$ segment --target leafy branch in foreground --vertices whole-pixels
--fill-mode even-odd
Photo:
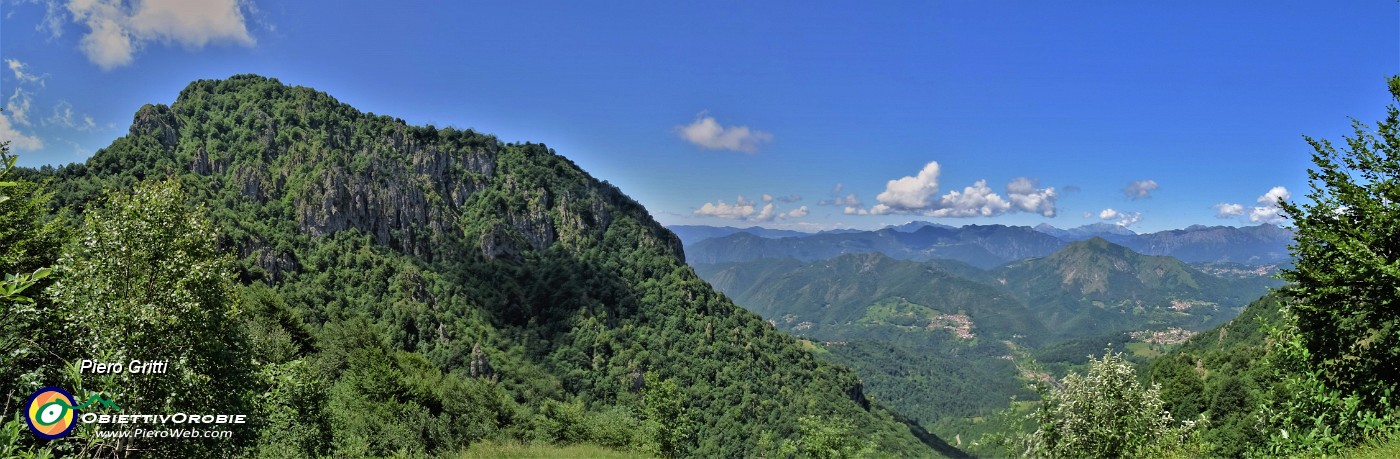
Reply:
[[[1025,454],[1034,457],[1075,458],[1157,457],[1181,451],[1205,418],[1177,423],[1165,408],[1158,386],[1144,387],[1139,381],[1133,366],[1121,354],[1106,350],[1103,357],[1091,360],[1086,374],[1071,373],[1060,381],[1057,387],[1049,391],[1035,414],[1038,429],[1023,439]]]

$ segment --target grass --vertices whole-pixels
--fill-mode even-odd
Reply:
[[[1150,343],[1134,341],[1136,342],[1131,342],[1126,345],[1127,350],[1130,351],[1132,355],[1145,358],[1154,358],[1162,355],[1162,352],[1153,349]]]
[[[584,444],[563,446],[548,444],[531,444],[512,442],[481,442],[473,445],[458,455],[458,459],[485,459],[568,458],[587,458],[618,459],[651,458],[655,457],[643,453],[615,450],[601,446]]]
[[[1387,440],[1369,443],[1343,453],[1339,457],[1346,459],[1385,459],[1400,458],[1400,435]]]

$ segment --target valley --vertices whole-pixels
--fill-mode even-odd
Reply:
[[[1031,384],[1048,382],[1075,370],[1110,346],[1142,364],[1180,345],[1196,333],[1234,319],[1250,302],[1282,284],[1271,276],[1280,261],[1275,251],[1287,242],[1288,232],[1270,226],[1197,228],[1138,236],[1124,229],[1095,226],[1059,231],[1046,227],[952,227],[916,222],[876,231],[799,235],[733,229],[689,232],[715,236],[686,242],[688,259],[699,276],[777,328],[806,339],[828,360],[854,368],[873,398],[914,419],[939,436],[971,443],[994,428],[983,421],[1010,407],[1013,400],[1036,400]],[[1143,254],[1107,239],[1184,254],[1225,253],[1218,260],[1266,260],[1270,265],[1219,261],[1187,263],[1173,256]],[[1026,257],[990,266],[998,257],[984,247],[998,245],[1027,248]],[[744,254],[741,261],[705,262],[726,257],[706,254]],[[1222,243],[1244,248],[1222,252],[1212,249]],[[1019,252],[1000,250],[1006,258]],[[830,250],[812,252],[819,245]]]

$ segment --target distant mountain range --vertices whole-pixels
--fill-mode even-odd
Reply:
[[[763,258],[745,262],[708,263],[692,258],[691,263],[699,275],[741,305],[777,323],[779,328],[807,336],[806,330],[833,332],[833,326],[869,323],[871,309],[889,301],[899,301],[901,314],[928,318],[961,314],[967,316],[976,334],[1002,340],[1020,335],[1033,343],[1124,330],[1167,327],[1204,328],[1232,318],[1246,303],[1262,295],[1279,281],[1260,275],[1227,279],[1207,274],[1172,257],[1145,255],[1098,237],[1069,243],[1048,256],[1029,258],[988,270],[955,260],[934,259],[925,261],[899,260],[880,253],[850,253],[808,263],[794,259]],[[823,340],[850,336],[844,333],[821,333]],[[888,229],[876,233],[889,238]],[[933,227],[919,232],[941,231]]]
[[[969,225],[958,228],[926,222],[912,222],[872,231],[829,232],[816,234],[754,227],[746,229],[697,226],[672,227],[685,245],[687,258],[698,263],[740,262],[768,258],[815,261],[850,253],[881,253],[895,259],[922,261],[937,259],[957,260],[982,268],[990,268],[1026,258],[1046,256],[1072,243],[1098,237],[1142,254],[1171,256],[1188,263],[1234,263],[1257,265],[1284,263],[1289,260],[1288,244],[1292,241],[1292,231],[1269,224],[1247,227],[1211,226],[1194,225],[1185,229],[1139,234],[1121,226],[1101,223],[1063,230],[1044,223],[1035,227],[992,225]]]
[[[689,241],[697,241],[743,233],[766,238],[805,237],[814,234],[790,230],[772,229],[753,226],[746,228],[705,226],[701,225],[676,225],[667,227],[684,242]]]

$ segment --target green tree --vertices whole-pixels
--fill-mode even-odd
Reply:
[[[127,365],[132,361],[167,361],[164,374],[135,374],[129,366],[122,374],[84,375],[83,383],[88,391],[105,393],[127,412],[145,414],[203,413],[214,414],[251,414],[246,403],[252,383],[251,369],[238,320],[231,258],[217,252],[213,227],[201,214],[184,208],[185,196],[179,182],[172,180],[143,183],[129,193],[112,193],[103,207],[88,213],[76,239],[66,247],[56,270],[60,278],[50,289],[57,304],[62,330],[73,345],[63,353],[72,366],[82,359]],[[145,450],[154,456],[188,457],[234,446],[224,442],[155,442],[124,438],[111,445],[119,451]],[[237,440],[246,440],[252,434],[250,426],[230,426]]]
[[[654,373],[648,373],[645,377],[646,387],[643,397],[643,410],[649,435],[661,455],[665,457],[674,457],[682,453],[691,433],[691,423],[689,414],[685,406],[684,396],[673,379],[660,380]]]
[[[1108,458],[1157,456],[1179,447],[1181,438],[1195,426],[1195,420],[1176,426],[1170,413],[1164,409],[1159,386],[1145,387],[1139,382],[1132,365],[1121,354],[1106,351],[1102,358],[1091,360],[1086,374],[1072,373],[1061,380],[1058,387],[1047,394],[1036,414],[1038,429],[1027,438],[1029,455],[1056,458]]]
[[[1284,307],[1286,322],[1273,331],[1270,359],[1281,382],[1265,409],[1271,424],[1271,448],[1276,454],[1306,450],[1329,453],[1340,447],[1394,431],[1399,423],[1390,400],[1394,386],[1400,383],[1400,111],[1393,104],[1372,133],[1364,122],[1353,121],[1354,136],[1346,137],[1346,145],[1340,150],[1329,141],[1306,138],[1313,148],[1309,202],[1279,202],[1280,207],[1295,226],[1294,267],[1282,270],[1289,302]],[[1400,101],[1400,76],[1388,79],[1391,97]]]
[[[14,168],[17,157],[10,154],[8,141],[0,143],[0,275],[4,276],[0,283],[0,405],[5,407],[3,413],[15,413],[30,386],[38,386],[44,376],[35,369],[44,357],[42,346],[47,302],[40,293],[51,273],[49,266],[55,260],[61,234],[56,220],[46,218],[45,211],[49,197],[37,183],[7,180]],[[0,426],[0,457],[31,455],[42,457],[52,453],[52,449],[32,443],[34,437],[20,433],[22,423],[17,415]]]
[[[1391,104],[1387,118],[1377,124],[1374,134],[1360,121],[1354,121],[1355,136],[1346,138],[1346,147],[1340,151],[1327,140],[1307,139],[1315,150],[1312,159],[1316,167],[1309,169],[1311,203],[1280,202],[1280,206],[1296,227],[1293,268],[1282,270],[1283,277],[1292,284],[1286,290],[1295,301],[1290,305],[1310,366],[1321,369],[1324,380],[1331,386],[1349,392],[1365,393],[1370,402],[1380,396],[1379,389],[1400,384],[1400,111]],[[1389,79],[1391,96],[1400,101],[1400,76]]]
[[[796,440],[785,440],[780,447],[780,453],[785,456],[818,459],[830,459],[868,457],[875,451],[875,443],[870,440],[862,440],[854,431],[854,427],[847,421],[820,416],[810,415],[798,418],[799,436]]]

